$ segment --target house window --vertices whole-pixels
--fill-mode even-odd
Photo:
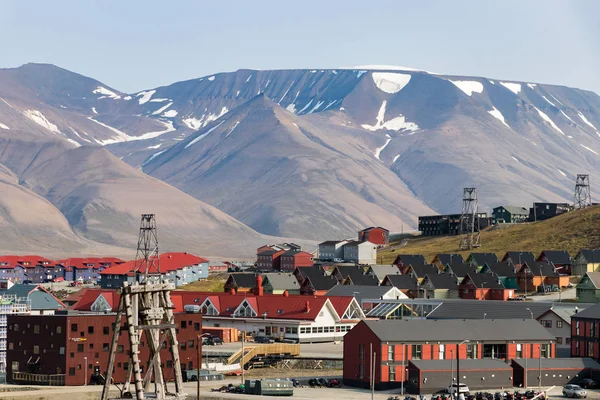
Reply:
[[[571,344],[571,339],[572,338],[569,337],[565,338],[565,344]]]
[[[388,360],[390,361],[394,361],[394,354],[395,346],[393,345],[388,345]],[[392,381],[391,377],[390,380]],[[390,372],[391,374],[391,371]]]
[[[562,328],[563,326],[563,321],[556,321],[556,328]]]
[[[477,359],[477,344],[468,344],[467,347],[467,358],[470,359]]]
[[[77,352],[80,353],[84,351],[84,344],[78,344],[77,347]]]
[[[188,348],[194,348],[194,340],[189,340],[188,343]]]
[[[187,327],[187,321],[182,321],[181,324],[181,328],[184,329]]]
[[[105,352],[109,351],[109,344],[107,343],[103,343],[102,347],[102,351],[107,351]]]
[[[200,331],[200,323],[196,322],[194,324],[194,331]]]
[[[364,377],[364,371],[365,353],[365,348],[363,344],[359,344],[359,379],[363,379]]]
[[[94,332],[94,327],[92,326],[88,326],[88,334],[93,334]]]
[[[445,345],[441,344],[439,345],[438,358],[438,359],[442,360],[445,359]]]
[[[540,355],[541,358],[549,358],[550,356],[550,345],[548,344],[541,344],[540,347],[541,354]]]
[[[552,321],[550,320],[542,320],[541,323],[543,327],[548,328],[552,328]]]
[[[181,350],[186,350],[186,343],[184,340],[181,344]]]
[[[103,329],[103,335],[108,335],[110,331],[110,330],[108,326],[104,326]]]
[[[38,325],[34,325],[33,333],[35,334],[39,334],[40,332],[40,326]]]
[[[396,378],[396,367],[394,366],[390,366],[389,369],[389,381],[391,382],[395,382]]]
[[[117,349],[117,353],[124,353],[124,345],[118,345]]]
[[[71,332],[77,332],[78,330],[78,325],[76,324],[71,324]]]
[[[69,368],[68,372],[69,376],[75,376],[75,367],[69,367]]]
[[[412,345],[411,354],[412,352],[412,359],[417,359],[417,360],[421,359],[422,355],[422,345]]]
[[[576,335],[579,336],[580,334],[580,321],[576,321]]]
[[[516,344],[516,358],[522,358],[522,344]]]
[[[166,363],[166,368],[170,368],[169,369],[173,367],[173,361],[171,360],[167,360]]]
[[[556,343],[558,344],[562,344],[562,337],[556,337]]]
[[[595,337],[596,335],[596,325],[593,321],[591,324],[590,322],[590,335],[591,337]]]
[[[33,348],[33,354],[40,354],[40,352],[39,345],[34,345]]]
[[[590,357],[594,357],[594,342],[588,342],[587,345],[587,356]]]

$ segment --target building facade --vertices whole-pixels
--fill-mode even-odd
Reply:
[[[505,223],[520,223],[528,221],[529,217],[529,212],[526,207],[510,206],[500,206],[493,209],[492,216],[492,221],[494,224]]]
[[[319,251],[319,259],[325,261],[343,260],[344,254],[343,246],[349,241],[343,240],[341,241],[327,241],[320,243],[318,247]]]
[[[370,242],[379,246],[384,246],[388,244],[389,240],[389,230],[381,227],[370,227],[359,231],[358,236],[358,241],[366,241]]]
[[[451,214],[447,215],[418,216],[418,229],[423,236],[455,235],[460,234],[460,226],[461,214]],[[491,218],[485,213],[477,213],[475,226],[479,225],[479,229],[483,229],[486,227],[491,225]]]
[[[307,252],[303,251],[289,251],[280,255],[280,271],[285,272],[292,272],[298,267],[310,267],[314,265],[314,260],[313,255]]]
[[[343,246],[344,260],[347,262],[351,262],[359,264],[367,265],[376,264],[377,254],[377,246],[371,242],[365,241],[364,242],[358,241],[354,241],[347,243]]]
[[[567,212],[572,210],[573,208],[570,204],[564,203],[540,203],[534,202],[532,207],[529,210],[529,220],[533,222],[538,221],[549,219]]]

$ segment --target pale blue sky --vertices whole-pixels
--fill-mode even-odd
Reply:
[[[130,92],[218,72],[247,68],[328,68],[366,64],[402,65],[441,73],[470,75],[566,85],[600,92],[600,0],[499,0],[493,1],[467,0],[303,1],[266,0],[194,1],[63,0],[59,1],[0,0],[0,67],[14,67],[27,62],[48,62],[97,79],[119,90]]]

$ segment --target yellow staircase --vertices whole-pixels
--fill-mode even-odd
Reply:
[[[242,367],[256,356],[283,355],[296,356],[300,355],[300,344],[293,344],[275,343],[273,344],[255,344],[251,346],[244,346],[243,353],[241,349],[236,352],[228,358],[227,363],[229,365],[239,363]]]

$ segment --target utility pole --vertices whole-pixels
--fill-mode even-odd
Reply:
[[[523,352],[525,360],[524,377],[524,381],[523,385],[526,390],[527,387],[527,375],[528,371],[527,364],[528,363],[527,358],[528,358],[527,351],[527,349],[528,345],[526,341],[525,346],[525,347]]]
[[[460,397],[460,366],[459,362],[460,358],[460,353],[459,349],[462,344],[471,342],[468,339],[464,340],[457,345],[456,358],[457,379],[456,390],[456,399],[458,400],[462,399]]]
[[[402,349],[402,372],[401,391],[401,396],[404,396],[404,382],[406,378],[405,356],[406,354],[406,345],[404,342]]]
[[[201,352],[202,340],[201,335],[197,335],[196,357],[197,359],[197,383],[196,388],[197,396],[197,400],[200,400],[200,380],[201,358]]]
[[[245,370],[244,366],[245,346],[245,328],[242,332],[242,353],[240,362],[241,370],[241,383],[244,384],[245,382]]]

